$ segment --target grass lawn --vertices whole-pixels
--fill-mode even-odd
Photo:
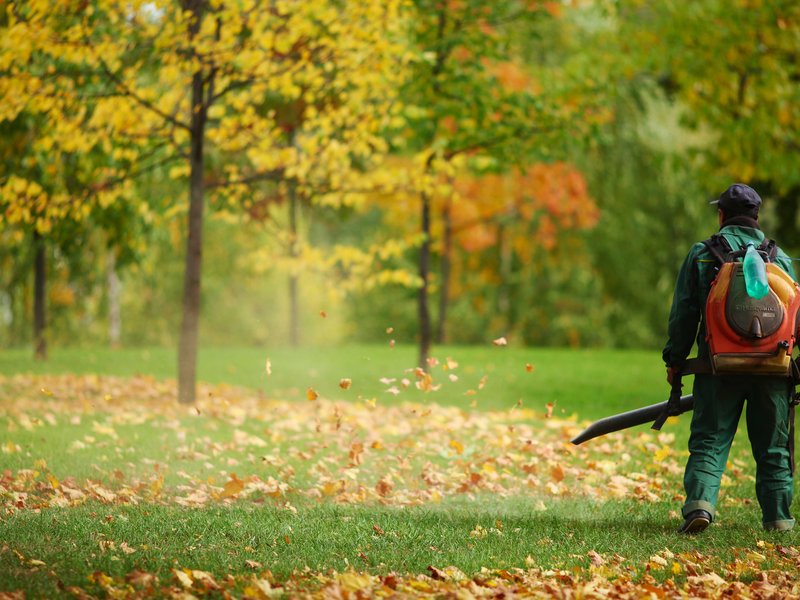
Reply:
[[[306,389],[312,387],[323,395],[345,399],[377,397],[380,402],[431,401],[446,405],[467,406],[477,397],[479,409],[507,409],[522,400],[525,406],[543,407],[549,402],[555,403],[559,414],[577,414],[579,418],[594,419],[614,413],[665,400],[669,396],[659,351],[613,350],[584,350],[496,347],[436,347],[432,355],[443,363],[449,357],[460,364],[453,372],[460,379],[451,383],[441,368],[432,369],[445,384],[439,394],[422,394],[413,388],[395,396],[386,391],[393,385],[381,383],[382,378],[395,379],[395,387],[403,377],[414,379],[407,371],[416,367],[417,351],[413,346],[357,346],[318,348],[213,348],[200,350],[197,376],[201,381],[247,387],[262,391],[268,396],[291,400],[305,399]],[[159,379],[174,378],[177,360],[175,350],[160,348],[100,350],[75,350],[55,349],[47,362],[35,362],[29,349],[0,351],[0,374],[9,376],[19,373],[90,373],[129,376],[148,373]],[[346,395],[341,393],[339,383],[342,378],[352,379],[352,386]],[[482,393],[473,398],[464,395],[469,389],[476,390],[485,376]],[[266,373],[266,360],[271,364],[271,376]]]
[[[800,556],[795,535],[761,532],[746,437],[737,437],[723,484],[718,522],[699,538],[676,536],[688,418],[672,419],[660,434],[641,427],[573,447],[568,441],[590,420],[665,399],[667,389],[657,352],[497,348],[438,348],[430,380],[414,372],[414,348],[357,346],[333,349],[212,349],[201,353],[199,401],[195,407],[179,407],[174,399],[174,353],[164,350],[56,351],[48,364],[32,363],[27,352],[3,351],[0,360],[0,592],[45,596],[169,597],[190,594],[262,598],[275,595],[490,595],[502,590],[551,595],[566,587],[586,596],[701,595],[785,595],[800,590],[795,573]]]

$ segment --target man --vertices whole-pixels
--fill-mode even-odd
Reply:
[[[714,519],[721,479],[741,414],[747,399],[746,414],[749,438],[756,463],[756,493],[762,512],[762,522],[766,530],[789,531],[795,522],[790,513],[793,488],[793,477],[790,453],[790,408],[793,387],[788,376],[746,375],[742,374],[720,375],[696,374],[693,389],[694,405],[689,444],[690,455],[685,469],[684,484],[686,499],[682,509],[684,521],[678,532],[691,534],[703,531]],[[707,362],[709,358],[704,311],[706,301],[718,264],[705,244],[701,242],[692,247],[678,274],[669,320],[668,340],[663,351],[663,358],[667,366],[667,380],[671,383],[678,377],[696,339],[699,360]],[[733,250],[744,249],[749,242],[757,246],[766,238],[759,227],[758,216],[762,200],[755,190],[745,184],[733,184],[711,203],[717,205],[721,234]],[[774,262],[795,279],[791,261],[780,249]]]

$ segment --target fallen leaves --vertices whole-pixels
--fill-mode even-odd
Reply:
[[[93,498],[107,504],[162,502],[193,508],[211,503],[289,501],[292,497],[326,499],[341,503],[377,502],[401,506],[438,502],[447,497],[480,493],[533,496],[536,503],[550,497],[626,498],[646,503],[671,498],[682,470],[682,456],[671,448],[670,434],[645,432],[607,435],[600,443],[576,448],[567,442],[581,429],[574,421],[555,418],[550,404],[546,413],[524,407],[521,399],[511,410],[481,412],[430,403],[383,406],[373,398],[358,402],[336,402],[322,397],[312,388],[307,389],[308,404],[266,399],[251,391],[223,386],[201,388],[196,412],[171,401],[175,384],[144,377],[127,379],[92,376],[19,376],[0,380],[7,395],[18,400],[12,405],[0,405],[9,430],[35,431],[45,437],[49,428],[66,428],[64,454],[116,452],[130,457],[126,472],[95,466],[95,476],[77,478],[60,469],[57,455],[39,463],[34,448],[23,447],[14,438],[3,443],[3,449],[13,446],[15,453],[30,455],[30,468],[8,469],[0,475],[0,507],[7,512],[53,506],[71,506]],[[158,461],[143,456],[140,463],[130,462],[140,451],[132,437],[140,426],[162,433]],[[423,389],[437,387],[433,374],[415,368],[409,373]],[[406,377],[381,379],[397,395],[412,384]],[[457,362],[450,358],[430,364],[450,375],[458,368]],[[227,437],[217,434],[221,423],[229,427]],[[482,390],[489,378],[483,373],[477,387]],[[46,397],[38,392],[43,386],[52,393]],[[101,400],[110,393],[116,399],[110,403]],[[736,457],[730,477],[737,477]],[[53,412],[56,401],[62,413]]]
[[[368,503],[395,506],[433,504],[447,498],[486,495],[531,497],[531,511],[545,511],[562,497],[652,502],[670,500],[678,487],[683,457],[674,449],[674,435],[647,431],[610,435],[588,447],[574,447],[568,443],[582,425],[543,412],[541,403],[529,410],[520,401],[514,410],[479,412],[431,403],[384,406],[374,401],[335,402],[314,392],[313,403],[265,399],[255,392],[227,387],[200,388],[199,413],[169,401],[175,385],[142,377],[134,379],[19,376],[0,380],[5,392],[16,401],[0,405],[0,414],[13,438],[2,444],[3,452],[12,443],[14,466],[0,471],[0,511],[9,516],[19,511],[75,506],[91,500],[103,504],[102,519],[116,504],[171,503],[187,507],[269,504],[273,509],[296,514],[301,502]],[[299,595],[336,597],[347,591],[354,597],[424,595],[455,597],[513,595],[553,596],[567,587],[575,597],[659,597],[788,594],[800,591],[787,573],[800,562],[796,548],[765,543],[740,552],[735,562],[722,568],[706,564],[703,557],[658,552],[634,567],[606,554],[582,551],[583,571],[546,570],[532,560],[522,568],[468,574],[432,564],[425,575],[301,572],[281,583],[261,571],[268,558],[240,556],[235,563],[248,571],[234,583],[226,581],[225,574],[178,567],[158,577],[136,570],[121,578],[98,574],[91,581],[108,597],[124,597],[129,587],[161,589],[164,596],[217,594],[261,598]],[[116,466],[94,465],[87,477],[65,472],[58,456],[39,457],[18,430],[44,437],[57,430],[64,441],[63,454],[82,456],[119,453],[124,459]],[[511,528],[482,523],[464,532],[464,543],[479,546],[498,536],[512,537]],[[409,378],[433,387],[459,367],[450,358],[429,366],[439,372],[409,371]],[[102,552],[138,559],[145,551],[118,539],[100,538]],[[137,428],[146,428],[160,437],[147,453],[137,454]],[[396,532],[383,530],[376,522],[368,536],[377,544],[393,538]],[[353,563],[377,561],[374,551],[365,546]],[[404,389],[414,386],[402,375],[400,380],[387,378],[385,384]],[[730,477],[749,477],[734,456]],[[31,570],[50,568],[30,557],[20,563]],[[277,539],[281,546],[303,547],[283,532]],[[644,576],[635,580],[632,569]]]
[[[221,499],[234,497],[241,493],[244,489],[245,483],[238,478],[235,473],[231,473],[229,481],[225,483],[222,492],[217,496]]]

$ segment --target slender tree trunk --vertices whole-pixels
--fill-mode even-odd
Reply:
[[[120,306],[121,284],[119,277],[116,270],[116,254],[111,250],[108,255],[107,264],[107,278],[108,294],[109,316],[109,343],[112,348],[116,348],[120,346],[121,332],[121,310]]]
[[[192,99],[191,134],[189,207],[185,273],[183,297],[183,316],[180,334],[178,364],[178,398],[180,403],[194,403],[196,396],[196,376],[201,289],[202,248],[204,200],[204,141],[206,110],[204,99],[205,86],[202,72],[194,73],[192,84]]]
[[[46,247],[44,238],[38,232],[34,230],[34,245],[35,249],[34,264],[34,300],[33,323],[34,356],[35,360],[43,361],[48,359],[48,352],[46,334]]]
[[[421,368],[427,369],[427,361],[431,347],[432,331],[429,307],[429,288],[430,254],[431,238],[430,197],[424,192],[421,196],[421,219],[423,239],[419,257],[419,273],[422,283],[418,295],[419,332],[420,338],[418,363]]]
[[[499,224],[497,234],[498,240],[500,285],[498,287],[498,312],[504,317],[506,329],[509,330],[513,327],[513,319],[511,305],[510,282],[512,271],[512,252],[511,241],[507,233],[507,229],[504,224]]]
[[[299,278],[296,270],[292,269],[289,278],[289,301],[290,321],[289,325],[290,342],[293,347],[297,347],[300,342],[299,307]],[[296,184],[293,182],[289,182],[288,190],[289,210],[290,248],[290,254],[293,259],[297,257],[298,253],[298,217],[299,205],[296,190]]]
[[[443,249],[441,259],[441,286],[439,300],[439,310],[436,337],[436,343],[441,344],[445,343],[446,339],[446,327],[447,311],[449,303],[450,276],[451,270],[453,234],[451,215],[451,200],[447,200],[442,215],[444,227]]]

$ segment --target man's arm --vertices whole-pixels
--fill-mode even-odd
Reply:
[[[701,244],[696,244],[688,254],[678,274],[669,318],[668,331],[668,339],[662,354],[665,364],[669,367],[679,368],[687,358],[695,341],[702,312],[701,300],[699,296],[697,258],[700,251],[705,247]]]

